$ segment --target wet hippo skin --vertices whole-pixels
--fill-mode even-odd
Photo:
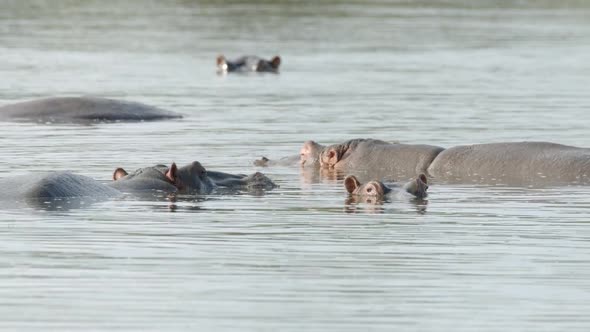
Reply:
[[[440,153],[428,168],[428,174],[439,181],[458,183],[482,183],[515,185],[519,186],[524,185],[590,184],[590,149],[545,142],[511,142],[507,143],[495,143],[458,146],[447,149]]]
[[[47,201],[58,199],[87,197],[97,201],[120,196],[124,193],[130,193],[136,195],[144,195],[193,194],[209,194],[213,192],[225,193],[243,190],[250,191],[269,190],[276,187],[273,181],[259,172],[249,175],[214,172],[209,173],[200,163],[196,161],[182,167],[177,167],[175,163],[168,167],[164,165],[158,165],[139,169],[130,173],[121,168],[117,168],[113,174],[113,181],[103,182],[67,171],[28,175],[0,179],[0,200],[5,202],[16,201],[26,201],[29,205],[38,206]]]
[[[437,146],[388,143],[383,141],[371,139],[353,139],[340,144],[325,146],[312,141],[306,141],[300,151],[300,165],[304,167],[333,169],[349,173],[355,172],[361,174],[366,178],[386,178],[398,181],[407,179],[424,172],[434,181],[441,183],[465,183],[496,184],[520,186],[577,184],[590,184],[590,149],[545,142],[514,142],[481,144],[458,146],[446,149]],[[273,161],[264,157],[254,163],[260,166],[281,165],[283,161],[292,161],[294,156]]]
[[[56,97],[39,99],[0,106],[0,121],[17,121],[47,123],[78,123],[115,122],[128,122],[149,121],[182,118],[181,114],[136,102],[95,97],[86,96],[82,97]]]

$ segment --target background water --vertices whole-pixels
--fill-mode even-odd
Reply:
[[[256,2],[176,1],[2,1],[0,5],[0,104],[55,95],[94,95],[139,101],[186,114],[182,121],[84,126],[0,123],[0,177],[65,169],[106,181],[118,165],[131,169],[157,163],[201,161],[207,168],[231,172],[253,173],[252,160],[262,155],[273,157],[295,154],[305,139],[329,144],[360,136],[446,146],[481,142],[543,140],[589,147],[590,65],[590,4],[584,1],[262,1]],[[432,186],[427,202],[393,198],[381,204],[347,204],[341,181],[303,177],[296,167],[263,169],[282,187],[264,195],[211,196],[177,203],[130,200],[92,204],[88,208],[62,211],[3,209],[0,214],[0,329],[9,330],[251,330],[263,331],[472,330],[588,331],[590,303],[589,187],[523,188],[472,186]],[[281,74],[217,76],[214,64],[219,52],[230,58],[249,53],[267,57],[282,55]]]

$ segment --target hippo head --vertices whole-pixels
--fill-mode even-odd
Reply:
[[[180,168],[174,163],[169,167],[161,165],[139,169],[132,173],[127,173],[123,168],[117,168],[113,174],[113,180],[123,183],[128,183],[129,187],[142,190],[160,190],[171,191],[166,188],[176,189],[173,192],[184,193],[208,193],[212,191],[215,185],[207,175],[205,168],[199,162],[195,161],[190,164]]]
[[[420,174],[418,177],[412,180],[404,185],[404,190],[418,198],[423,198],[427,196],[427,189],[430,187],[426,184],[428,183],[427,178],[425,174]]]
[[[303,146],[300,150],[300,165],[303,167],[316,167],[320,165],[320,156],[324,148],[324,146],[317,143],[314,141],[310,140],[305,142]]]
[[[362,185],[359,180],[353,175],[350,175],[345,178],[344,183],[345,187],[349,194],[353,195],[364,196],[382,197],[387,194],[392,190],[379,181],[370,181]]]
[[[186,193],[208,193],[213,189],[214,185],[207,175],[205,168],[197,161],[193,161],[191,164],[178,168],[174,162],[165,173],[166,177],[174,186],[178,188],[179,192]]]
[[[279,67],[281,63],[281,59],[279,56],[275,56],[269,61],[262,59],[260,59],[256,68],[256,71],[261,72],[277,72]]]

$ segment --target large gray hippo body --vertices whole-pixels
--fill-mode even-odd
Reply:
[[[576,184],[590,184],[590,149],[569,146],[546,142],[519,142],[482,144],[458,146],[447,149],[428,145],[398,144],[369,139],[353,139],[340,144],[325,146],[312,141],[305,142],[300,152],[300,165],[305,168],[333,169],[347,174],[359,172],[366,178],[392,178],[399,181],[407,180],[424,172],[437,182],[448,183],[465,183],[498,184],[521,186]],[[264,158],[254,163],[260,166],[289,163],[294,159],[289,157],[274,162]]]
[[[523,186],[534,185],[583,184],[590,184],[590,149],[569,146],[546,142],[511,142],[509,143],[496,143],[469,145],[452,147],[441,152],[434,160],[428,168],[428,174],[438,180],[454,183],[477,183],[502,184]]]
[[[241,191],[255,191],[272,189],[276,186],[269,178],[258,172],[251,175],[236,174],[208,171],[197,161],[186,166],[178,168],[174,163],[169,167],[164,165],[142,168],[130,173],[120,168],[114,171],[112,182],[101,182],[91,178],[66,171],[6,178],[0,180],[0,200],[6,202],[23,201],[34,207],[44,207],[46,203],[51,206],[54,200],[78,202],[79,199],[86,198],[92,201],[101,200],[118,197],[126,193],[144,197],[159,197],[180,194],[209,194],[213,192],[223,193]]]
[[[3,106],[0,107],[0,121],[20,121],[46,123],[82,123],[115,122],[150,121],[179,118],[183,118],[181,114],[136,102],[111,99],[96,97],[52,97],[16,103]]]

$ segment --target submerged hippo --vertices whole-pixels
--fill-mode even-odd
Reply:
[[[174,163],[169,167],[162,165],[138,169],[132,173],[127,173],[123,168],[117,168],[113,174],[113,182],[109,183],[110,186],[121,191],[126,192],[151,191],[156,190],[168,193],[207,194],[217,190],[231,190],[244,189],[248,190],[271,189],[277,187],[270,179],[261,173],[257,172],[249,176],[242,174],[233,174],[211,171],[207,171],[199,162],[195,161],[190,164],[180,168]]]
[[[217,65],[219,73],[234,72],[270,72],[277,73],[282,59],[278,56],[274,56],[271,60],[267,60],[254,56],[243,56],[232,61],[227,60],[222,54],[217,57]]]
[[[344,186],[350,195],[359,196],[367,196],[381,198],[392,193],[407,193],[417,198],[423,198],[427,196],[427,190],[428,188],[426,175],[421,173],[418,177],[404,184],[397,184],[387,185],[380,181],[373,180],[363,184],[353,175],[347,176],[344,180]]]
[[[165,110],[155,107],[135,102],[95,97],[52,97],[16,103],[0,107],[0,120],[36,122],[43,123],[80,123],[148,121],[179,118],[183,118],[181,114]]]
[[[243,190],[254,191],[271,189],[277,187],[269,178],[258,172],[249,176],[241,174],[232,174],[220,172],[209,172],[197,161],[180,168],[173,163],[170,167],[159,165],[139,169],[129,174],[122,168],[116,169],[113,175],[114,182],[101,182],[91,178],[69,172],[55,172],[47,174],[39,174],[23,177],[0,179],[0,200],[5,201],[24,201],[33,206],[40,207],[55,200],[72,201],[76,198],[88,198],[92,200],[99,200],[117,197],[125,193],[148,196],[178,194],[209,194],[213,192],[225,193]]]
[[[545,142],[518,142],[479,144],[453,147],[448,149],[427,145],[394,144],[372,139],[353,139],[340,144],[325,146],[312,141],[306,141],[300,151],[299,164],[304,167],[333,169],[346,172],[364,172],[375,178],[392,177],[396,179],[406,179],[423,173],[439,182],[464,183],[498,184],[519,186],[573,184],[590,184],[590,149]],[[264,157],[254,163],[260,166],[293,164],[294,156],[272,161]]]

